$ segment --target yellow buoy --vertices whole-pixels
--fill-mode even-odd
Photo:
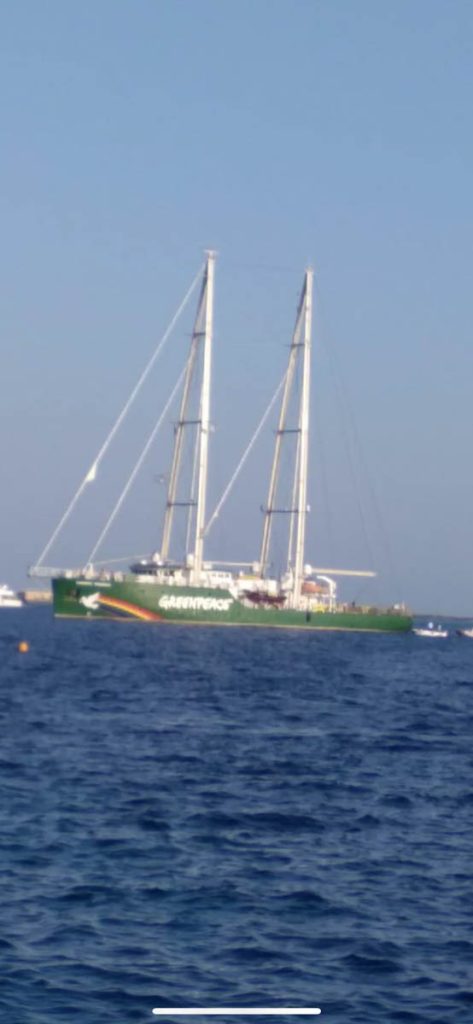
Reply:
[[[18,643],[18,651],[21,653],[27,653],[29,650],[29,644],[28,642],[23,640]]]

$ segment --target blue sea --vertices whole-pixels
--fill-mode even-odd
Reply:
[[[326,1024],[472,1024],[473,1007],[473,642],[452,635],[445,641],[422,640],[411,635],[333,634],[151,626],[137,623],[54,622],[50,607],[0,612],[1,791],[0,1020],[13,1024],[100,1024],[154,1021],[153,1006],[238,1006],[243,1016],[202,1019],[249,1022],[244,1006],[320,1006]],[[27,654],[17,652],[20,638],[31,644]]]

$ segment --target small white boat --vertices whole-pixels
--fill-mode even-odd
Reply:
[[[23,602],[14,591],[9,588],[6,584],[0,584],[0,608],[18,608],[23,607]]]
[[[433,622],[429,622],[427,628],[415,628],[411,631],[416,635],[421,637],[438,638],[444,638],[448,637],[448,631],[443,629],[440,624],[435,627]]]
[[[473,639],[473,628],[466,628],[468,629],[458,630],[456,631],[457,635]]]

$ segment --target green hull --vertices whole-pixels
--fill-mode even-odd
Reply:
[[[52,580],[55,616],[105,619],[132,619],[158,623],[270,627],[327,630],[406,631],[411,629],[412,621],[410,616],[398,612],[346,610],[309,612],[271,607],[248,607],[225,590],[161,585],[151,580],[142,582],[130,575],[120,579],[108,580],[58,577]]]

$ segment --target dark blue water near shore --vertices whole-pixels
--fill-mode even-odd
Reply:
[[[135,624],[53,622],[49,608],[0,613],[1,812],[0,1019],[11,1024],[150,1022],[154,1005],[319,1005],[330,1024],[379,1024],[395,1022],[454,1024],[473,1021],[473,641],[423,641],[411,636],[320,634],[157,627]],[[30,653],[20,655],[15,644],[22,636],[30,642]]]

